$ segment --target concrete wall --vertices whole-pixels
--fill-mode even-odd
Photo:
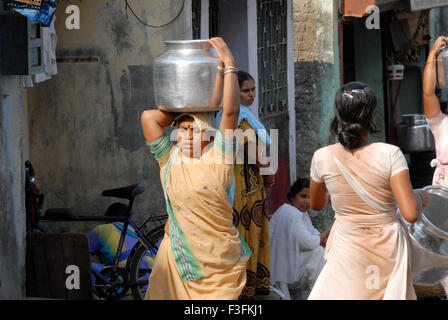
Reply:
[[[25,247],[26,227],[24,194],[25,188],[24,163],[25,142],[24,125],[24,101],[23,90],[20,76],[0,76],[0,195],[0,299],[19,299],[25,295]]]
[[[165,51],[164,40],[191,39],[191,2],[187,0],[183,12],[175,22],[163,28],[156,29],[147,27],[138,22],[130,12],[126,12],[124,2],[111,0],[69,1],[79,6],[81,19],[80,30],[68,30],[65,26],[67,2],[61,2],[56,12],[56,29],[58,36],[57,56],[66,60],[70,57],[94,57],[93,62],[59,62],[57,76],[28,90],[29,152],[36,171],[38,185],[46,196],[44,207],[71,207],[84,214],[103,214],[106,208],[114,199],[100,198],[101,190],[139,183],[145,184],[146,192],[138,197],[134,206],[137,220],[142,221],[150,215],[165,214],[165,203],[161,186],[158,166],[146,147],[140,124],[140,115],[143,110],[154,108],[152,74],[152,64],[155,58]],[[134,10],[142,19],[151,24],[162,24],[172,19],[180,9],[180,0],[146,0],[130,2]],[[88,231],[94,225],[60,223],[56,228],[61,231]]]
[[[338,34],[338,2],[331,0],[293,0],[293,9],[294,51],[295,86],[296,138],[296,168],[298,177],[309,177],[309,171],[312,157],[314,152],[321,147],[333,141],[329,131],[329,125],[333,115],[333,97],[340,85]],[[330,207],[322,212],[311,214],[314,225],[322,231],[333,219],[333,214]]]

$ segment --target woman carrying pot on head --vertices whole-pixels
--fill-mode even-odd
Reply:
[[[259,148],[266,148],[270,143],[270,138],[264,126],[252,113],[249,108],[253,103],[256,95],[254,79],[247,72],[239,71],[238,76],[240,103],[240,110],[237,127],[240,131],[237,152],[236,163],[234,167],[234,181],[230,190],[229,203],[234,207],[234,222],[242,236],[253,252],[247,264],[247,282],[240,299],[251,299],[257,294],[269,294],[270,282],[269,241],[268,218],[266,210],[266,190],[274,184],[274,175],[260,175],[260,168],[269,164],[262,164],[258,156]],[[222,123],[223,111],[218,111],[216,118],[217,126]]]
[[[432,160],[431,166],[436,167],[433,178],[432,184],[448,187],[448,115],[443,113],[441,109],[441,105],[438,97],[436,94],[436,85],[437,73],[436,68],[438,55],[442,46],[446,46],[447,42],[446,37],[440,36],[435,42],[428,56],[424,73],[423,83],[424,103],[424,110],[426,119],[434,136],[436,151],[436,159]],[[448,296],[448,277],[441,282],[445,290],[446,295]]]
[[[213,38],[209,41],[217,51],[223,69],[223,119],[212,143],[206,135],[215,128],[214,112],[206,112],[175,115],[161,110],[148,110],[143,113],[141,119],[144,135],[151,152],[159,163],[161,179],[169,218],[167,223],[165,235],[158,251],[150,277],[146,299],[237,299],[246,283],[245,266],[251,252],[233,225],[232,208],[228,202],[226,190],[231,186],[233,174],[233,159],[235,147],[234,131],[236,127],[239,111],[239,91],[234,58],[222,38]],[[177,129],[177,145],[173,145],[164,133],[163,128],[173,123]]]
[[[376,98],[372,89],[364,83],[352,82],[339,89],[335,96],[335,115],[331,125],[331,132],[338,136],[338,143],[317,150],[313,157],[310,172],[310,204],[312,209],[319,210],[324,208],[327,202],[327,190],[330,195],[335,214],[335,220],[329,236],[325,251],[327,261],[314,286],[308,299],[416,299],[412,281],[410,266],[410,243],[405,225],[397,215],[397,204],[404,219],[410,222],[416,221],[428,199],[426,192],[412,189],[407,163],[399,147],[384,143],[369,143],[369,133],[375,131],[374,121],[376,105]]]

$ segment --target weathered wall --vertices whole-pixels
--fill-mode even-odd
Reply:
[[[120,187],[136,183],[145,184],[146,192],[138,197],[134,206],[137,220],[165,212],[165,205],[160,182],[158,165],[147,150],[140,124],[140,114],[145,109],[154,108],[152,76],[152,63],[165,49],[163,40],[191,39],[191,3],[187,0],[183,12],[175,22],[163,28],[157,29],[145,27],[134,18],[130,12],[126,12],[124,2],[112,0],[69,1],[79,6],[81,18],[80,30],[68,30],[65,26],[67,2],[60,3],[56,12],[56,29],[58,36],[57,56],[61,58],[78,57],[97,57],[99,62],[59,62],[57,75],[50,80],[29,89],[29,142],[30,156],[35,168],[39,186],[46,195],[45,207],[72,207],[85,214],[102,214],[113,199],[101,198],[100,194],[103,189]],[[180,0],[146,0],[130,2],[135,12],[150,24],[162,24],[172,19],[180,9]],[[57,227],[62,231],[88,231],[92,225],[79,224],[75,228],[64,222]]]
[[[18,299],[24,296],[25,292],[24,286],[25,276],[25,231],[26,227],[24,193],[25,184],[24,169],[24,147],[25,143],[24,126],[24,107],[23,90],[19,76],[0,76],[0,195],[0,299]]]
[[[309,169],[312,156],[315,150],[328,143],[329,135],[329,123],[333,114],[333,95],[339,87],[339,64],[337,22],[337,1],[327,0],[312,1],[294,0],[293,10],[294,46],[296,97],[297,160],[297,175],[302,177],[309,176]]]
[[[295,108],[296,114],[296,145],[297,153],[296,157],[297,177],[308,177],[311,161],[313,154],[316,150],[332,141],[329,132],[329,126],[333,113],[333,97],[340,85],[337,17],[338,7],[337,1],[329,0],[294,0],[293,5],[294,56],[296,96]],[[333,214],[330,207],[322,212],[312,214],[313,222],[318,229],[322,230],[333,220]]]

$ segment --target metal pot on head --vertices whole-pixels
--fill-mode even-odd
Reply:
[[[206,112],[215,111],[221,108],[223,89],[223,81],[222,77],[218,72],[219,59],[211,53],[211,46],[208,40],[185,40],[181,41],[165,41],[167,49],[162,55],[155,59],[153,66],[153,73],[154,95],[155,101],[158,106],[162,106],[166,111],[175,112]]]
[[[408,224],[408,230],[411,238],[412,252],[412,264],[413,280],[415,284],[428,286],[439,283],[444,277],[448,275],[448,188],[441,186],[432,185],[424,188],[429,195],[429,200],[428,204],[423,210],[423,212],[419,219],[413,224]]]

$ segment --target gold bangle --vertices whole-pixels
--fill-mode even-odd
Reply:
[[[226,69],[220,66],[217,66],[217,69],[221,71],[224,71]]]
[[[239,70],[238,68],[231,66],[226,66],[224,70],[224,72],[232,70],[232,71],[237,73]]]
[[[227,70],[224,72],[224,76],[231,73],[236,73],[237,75],[238,71],[239,70]]]

